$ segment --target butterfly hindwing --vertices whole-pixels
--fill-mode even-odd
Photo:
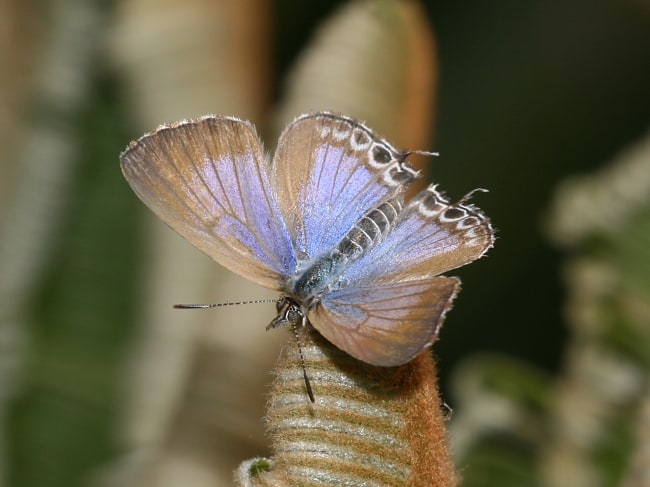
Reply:
[[[269,184],[268,167],[259,138],[250,123],[228,117],[206,116],[201,118],[163,126],[131,143],[120,156],[122,171],[132,188],[142,201],[168,225],[224,267],[254,282],[273,289],[280,289],[285,279],[295,268],[295,257],[288,233]]]
[[[436,337],[446,312],[450,307],[459,287],[457,278],[438,276],[442,273],[468,263],[482,256],[493,245],[494,233],[489,221],[477,208],[464,202],[453,204],[431,186],[408,203],[397,219],[394,227],[379,244],[373,247],[343,270],[337,281],[308,314],[309,320],[319,332],[338,347],[359,359],[375,365],[399,365],[408,361],[433,342]]]
[[[356,358],[373,365],[386,366],[400,365],[412,359],[435,340],[445,314],[450,307],[459,287],[459,282],[456,278],[434,277],[435,278],[362,287],[350,287],[332,291],[324,296],[321,301],[308,316],[314,327],[333,344]]]
[[[408,202],[396,221],[394,227],[380,244],[370,249],[356,261],[351,263],[344,271],[340,281],[350,286],[363,285],[368,282],[377,283],[387,283],[418,279],[438,275],[467,264],[481,257],[494,244],[494,231],[488,218],[476,207],[466,202],[467,196],[458,203],[452,203],[432,185],[421,192]]]

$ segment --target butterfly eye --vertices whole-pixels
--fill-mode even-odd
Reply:
[[[300,323],[304,319],[304,314],[299,304],[289,296],[283,295],[277,301],[276,306],[278,314],[267,327],[266,330],[273,328],[289,325],[295,325]]]
[[[277,300],[276,305],[276,309],[279,314],[287,305],[288,303],[288,299],[286,296],[282,296]]]

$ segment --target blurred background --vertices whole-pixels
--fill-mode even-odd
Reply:
[[[133,194],[119,171],[118,155],[128,142],[162,123],[208,113],[234,115],[255,122],[270,152],[281,128],[297,114],[326,108],[358,117],[400,147],[440,151],[440,158],[415,161],[454,200],[478,186],[491,190],[473,197],[498,228],[498,241],[487,257],[452,274],[462,276],[464,287],[433,349],[439,365],[441,396],[454,411],[450,423],[451,443],[466,486],[650,485],[648,368],[650,356],[650,4],[641,0],[456,2],[377,0],[360,1],[234,0],[6,1],[0,7],[0,486],[231,485],[232,471],[244,459],[269,453],[262,420],[270,369],[288,332],[263,330],[274,314],[273,304],[205,311],[173,311],[174,303],[234,301],[276,296],[228,274],[155,219]]]

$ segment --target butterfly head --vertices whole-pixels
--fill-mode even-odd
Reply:
[[[267,330],[288,325],[295,326],[304,323],[306,319],[306,314],[299,302],[287,295],[281,295],[276,304],[277,315],[266,328]]]

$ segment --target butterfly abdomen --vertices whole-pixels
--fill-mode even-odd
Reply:
[[[368,249],[377,244],[391,229],[398,215],[404,207],[399,199],[394,199],[383,203],[379,206],[368,213],[346,234],[338,245],[336,249],[346,261],[354,260],[364,253]]]
[[[293,293],[301,299],[312,298],[329,289],[332,284],[336,282],[345,266],[357,259],[367,250],[379,243],[382,239],[392,228],[403,207],[401,199],[393,199],[383,203],[363,216],[354,227],[349,230],[332,252],[317,259],[307,267],[305,271],[294,281]]]

